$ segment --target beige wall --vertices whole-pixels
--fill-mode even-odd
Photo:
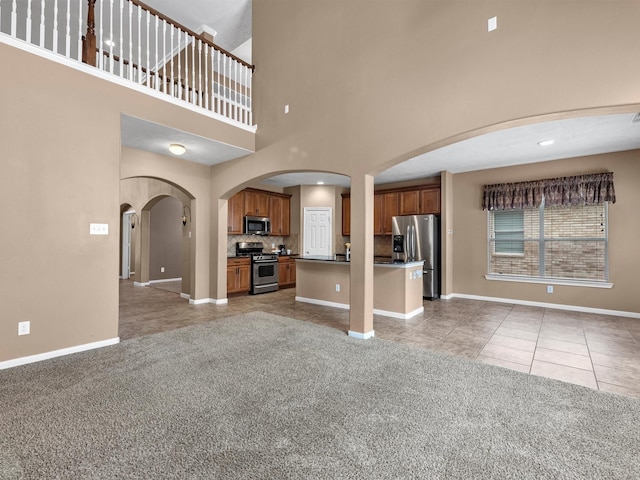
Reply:
[[[150,281],[156,280],[182,278],[182,244],[183,230],[189,227],[182,225],[181,217],[183,213],[183,206],[181,202],[171,196],[162,199],[153,206],[150,212]]]
[[[209,168],[149,154],[139,161],[121,161],[120,117],[123,113],[252,150],[254,146],[254,135],[226,124],[1,43],[0,55],[6,65],[11,65],[11,75],[0,75],[0,136],[5,146],[0,161],[0,198],[4,207],[0,219],[5,228],[0,235],[0,250],[5,254],[0,275],[2,314],[0,318],[0,362],[76,346],[118,338],[119,204],[120,178],[139,175],[166,179],[189,190],[197,200],[202,197],[201,222],[209,221]],[[89,236],[89,223],[108,223],[108,236]],[[21,321],[31,321],[31,334],[17,337],[17,324]],[[209,229],[197,246],[208,256]],[[201,297],[208,297],[209,273],[206,267],[202,285],[207,288]],[[194,174],[201,167],[205,170]]]
[[[454,175],[453,212],[453,264],[454,268],[453,289],[454,293],[553,303],[640,313],[640,298],[637,293],[638,278],[637,273],[640,269],[640,256],[637,245],[640,234],[640,224],[637,207],[640,203],[640,150],[584,157],[513,167],[486,170]],[[609,279],[614,288],[608,289],[555,285],[553,294],[546,294],[546,285],[485,280],[484,276],[487,272],[487,212],[481,209],[482,188],[484,184],[519,181],[613,171],[617,202],[609,206]]]

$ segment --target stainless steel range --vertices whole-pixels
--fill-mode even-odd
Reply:
[[[256,294],[278,291],[278,254],[263,253],[263,244],[260,242],[236,242],[236,256],[247,256],[251,258],[251,283],[250,294]]]

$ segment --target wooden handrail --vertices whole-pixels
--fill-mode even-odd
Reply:
[[[149,6],[138,0],[127,0],[163,20],[164,20],[192,36],[198,39],[227,56],[233,59],[252,70],[252,72],[255,71],[255,66],[248,63],[224,49],[220,47],[204,37],[203,35],[195,32]]]
[[[170,75],[158,73],[152,70],[149,71],[146,67],[141,67],[135,63],[133,63],[126,59],[122,59],[122,63],[125,65],[131,65],[132,68],[147,74],[151,77],[156,76],[164,83],[170,83]],[[189,85],[189,83],[184,81],[184,79],[175,77],[173,82],[174,86],[180,84],[184,90],[193,91],[199,91],[193,86]],[[112,57],[111,56],[108,50],[102,50],[102,55],[108,58]],[[114,53],[113,58],[114,63],[120,62],[120,57]],[[234,103],[232,99],[228,99],[227,101]],[[100,53],[100,50],[96,48],[96,52]],[[227,79],[231,83],[235,83],[228,79]]]
[[[202,34],[198,34],[158,11],[138,0],[127,0],[135,5],[165,21],[206,44],[225,55],[250,69],[253,73],[256,67],[248,63],[207,39]],[[87,0],[88,4],[87,23],[87,35],[83,39],[83,52],[82,59],[84,63],[95,66],[95,60],[89,53],[95,50],[96,45],[94,13],[96,0]]]

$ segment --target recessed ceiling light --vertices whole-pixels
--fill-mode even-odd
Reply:
[[[170,144],[169,147],[170,152],[174,154],[175,155],[181,155],[185,153],[186,149],[183,145],[173,143],[175,144]]]
[[[317,185],[324,185],[325,182],[323,181],[317,181]]]
[[[554,142],[553,138],[548,140],[539,141],[538,144],[538,145],[543,146],[548,146],[553,144]]]

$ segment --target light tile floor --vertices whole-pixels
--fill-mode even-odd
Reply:
[[[628,318],[463,299],[424,301],[425,312],[407,321],[374,315],[375,334],[379,338],[429,349],[469,359],[632,397],[640,398],[640,319]],[[165,283],[150,287],[134,287],[132,281],[120,281],[120,338],[126,339],[226,317],[247,311],[260,310],[325,325],[347,331],[349,326],[349,314],[346,310],[295,302],[295,288],[262,295],[231,297],[227,305],[191,305],[179,296],[179,283]]]

